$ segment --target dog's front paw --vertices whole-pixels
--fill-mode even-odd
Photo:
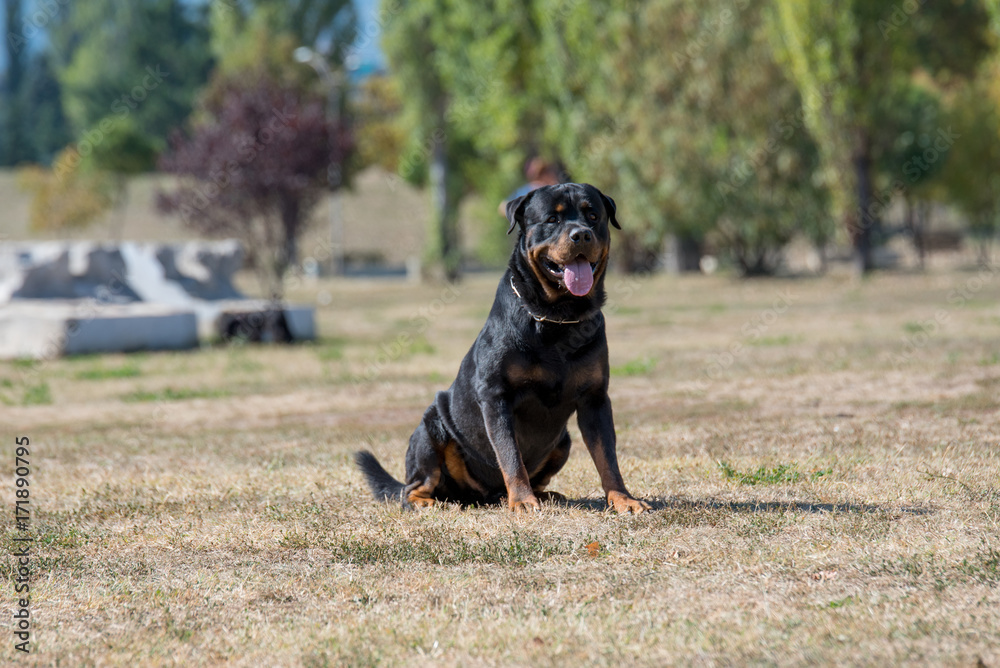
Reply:
[[[651,509],[650,505],[642,500],[636,499],[624,492],[612,491],[607,494],[607,501],[610,508],[614,509],[617,513],[624,514],[630,513],[639,514]]]
[[[511,497],[508,502],[509,508],[519,515],[525,513],[541,511],[541,505],[537,497],[533,495],[530,495],[518,498]]]

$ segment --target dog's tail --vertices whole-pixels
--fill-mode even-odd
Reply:
[[[375,498],[379,500],[390,500],[403,501],[403,493],[406,486],[392,477],[382,466],[374,455],[367,451],[357,451],[355,455],[355,462],[363,474],[370,489]]]

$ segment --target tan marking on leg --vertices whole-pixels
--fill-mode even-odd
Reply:
[[[438,468],[432,474],[427,477],[421,485],[410,491],[407,497],[408,503],[418,507],[426,507],[434,505],[436,501],[432,496],[434,490],[440,481],[441,473]]]
[[[527,477],[527,473],[522,463],[520,471],[515,477],[509,477],[503,472],[506,487],[508,494],[508,502],[509,508],[519,514],[523,512],[532,511],[540,511],[541,507],[531,488],[530,483]]]
[[[606,491],[608,506],[620,514],[630,513],[639,514],[651,508],[646,502],[636,499],[629,494],[623,485],[618,489],[613,489],[619,485],[612,486],[610,481],[615,477],[611,474],[610,464],[606,458],[603,446],[598,438],[595,443],[588,445],[602,481],[602,485]]]
[[[479,482],[472,478],[468,471],[466,464],[464,460],[459,452],[457,444],[453,441],[449,441],[444,448],[444,465],[450,476],[461,486],[473,489],[485,495],[485,490]]]

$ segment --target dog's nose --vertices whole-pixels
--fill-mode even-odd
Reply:
[[[570,233],[570,239],[576,243],[589,243],[592,239],[592,235],[590,230],[578,228]]]

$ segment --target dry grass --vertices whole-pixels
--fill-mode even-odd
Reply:
[[[497,276],[474,276],[454,295],[438,287],[374,281],[326,282],[301,289],[298,299],[331,298],[321,314],[322,343],[288,348],[208,348],[191,354],[153,354],[0,364],[0,406],[10,453],[15,434],[32,438],[32,493],[38,539],[32,597],[38,663],[67,665],[458,665],[923,664],[1000,666],[1000,275],[992,274],[959,306],[952,291],[967,290],[974,273],[937,269],[926,275],[736,283],[723,278],[612,279],[609,325],[619,449],[626,482],[656,510],[638,518],[605,513],[596,474],[574,431],[575,453],[552,485],[572,501],[520,519],[503,509],[446,507],[409,514],[370,500],[348,456],[359,447],[371,448],[400,476],[406,440],[435,391],[447,385],[488,310]],[[9,482],[1,491],[9,508],[14,494]],[[416,345],[393,348],[403,334]]]

